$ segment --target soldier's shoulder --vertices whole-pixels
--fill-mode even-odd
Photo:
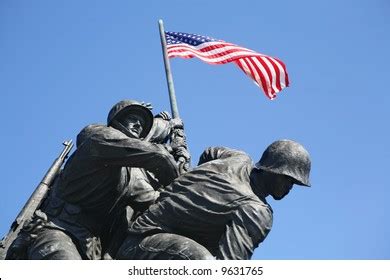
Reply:
[[[81,130],[77,136],[77,147],[78,147],[88,139],[94,138],[95,139],[112,139],[125,138],[125,135],[119,131],[111,127],[107,126],[103,124],[90,124],[81,129]]]
[[[78,132],[76,143],[78,148],[86,139],[87,139],[94,134],[102,129],[104,129],[105,125],[101,124],[89,124],[80,130],[79,134]]]
[[[204,153],[212,153],[224,155],[224,157],[244,157],[249,158],[249,155],[243,151],[238,149],[222,146],[216,146],[214,147],[209,147],[205,149]]]
[[[107,128],[107,126],[103,124],[96,123],[94,124],[90,124],[81,129],[80,132],[81,133],[103,130],[109,128],[108,126]]]

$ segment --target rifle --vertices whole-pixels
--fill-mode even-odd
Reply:
[[[42,204],[47,195],[50,188],[53,182],[58,175],[63,164],[73,146],[72,140],[63,142],[64,148],[60,154],[55,160],[45,175],[28,200],[12,224],[8,233],[3,238],[0,242],[0,260],[4,260],[8,249],[11,244],[16,238],[21,229],[26,221],[30,220],[35,212]]]

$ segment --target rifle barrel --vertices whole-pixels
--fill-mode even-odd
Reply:
[[[72,140],[63,142],[64,148],[58,158],[55,159],[55,160],[45,175],[28,200],[12,224],[8,233],[0,242],[0,260],[5,259],[6,253],[11,243],[15,240],[25,221],[31,219],[35,211],[40,207],[48,192],[51,185],[55,179],[59,172],[64,162],[67,157],[73,146]]]

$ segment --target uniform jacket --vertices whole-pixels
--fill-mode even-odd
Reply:
[[[272,210],[264,198],[256,196],[250,184],[250,173],[254,166],[248,155],[240,151],[219,147],[207,149],[201,156],[198,166],[191,171],[179,177],[164,189],[157,201],[143,214],[136,219],[129,229],[129,234],[142,235],[148,235],[159,232],[175,233],[191,238],[206,247],[219,259],[250,259],[254,250],[266,237],[271,228],[273,219]]]
[[[179,175],[173,158],[162,146],[137,139],[130,138],[116,129],[102,125],[89,125],[78,134],[83,136],[77,149],[68,160],[60,176],[53,187],[51,193],[42,210],[48,217],[47,227],[58,228],[68,233],[76,240],[85,258],[93,259],[101,257],[101,237],[105,235],[116,219],[124,214],[127,205],[136,211],[144,211],[158,196],[156,189],[170,182]]]

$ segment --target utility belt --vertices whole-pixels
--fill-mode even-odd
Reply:
[[[49,202],[43,210],[51,219],[56,220],[63,221],[64,223],[75,224],[75,223],[87,229],[94,235],[99,235],[104,224],[102,217],[98,217],[96,214],[92,215],[84,210],[79,206],[65,201],[61,199],[55,197],[51,197]],[[66,231],[66,226],[64,226],[64,227]]]

